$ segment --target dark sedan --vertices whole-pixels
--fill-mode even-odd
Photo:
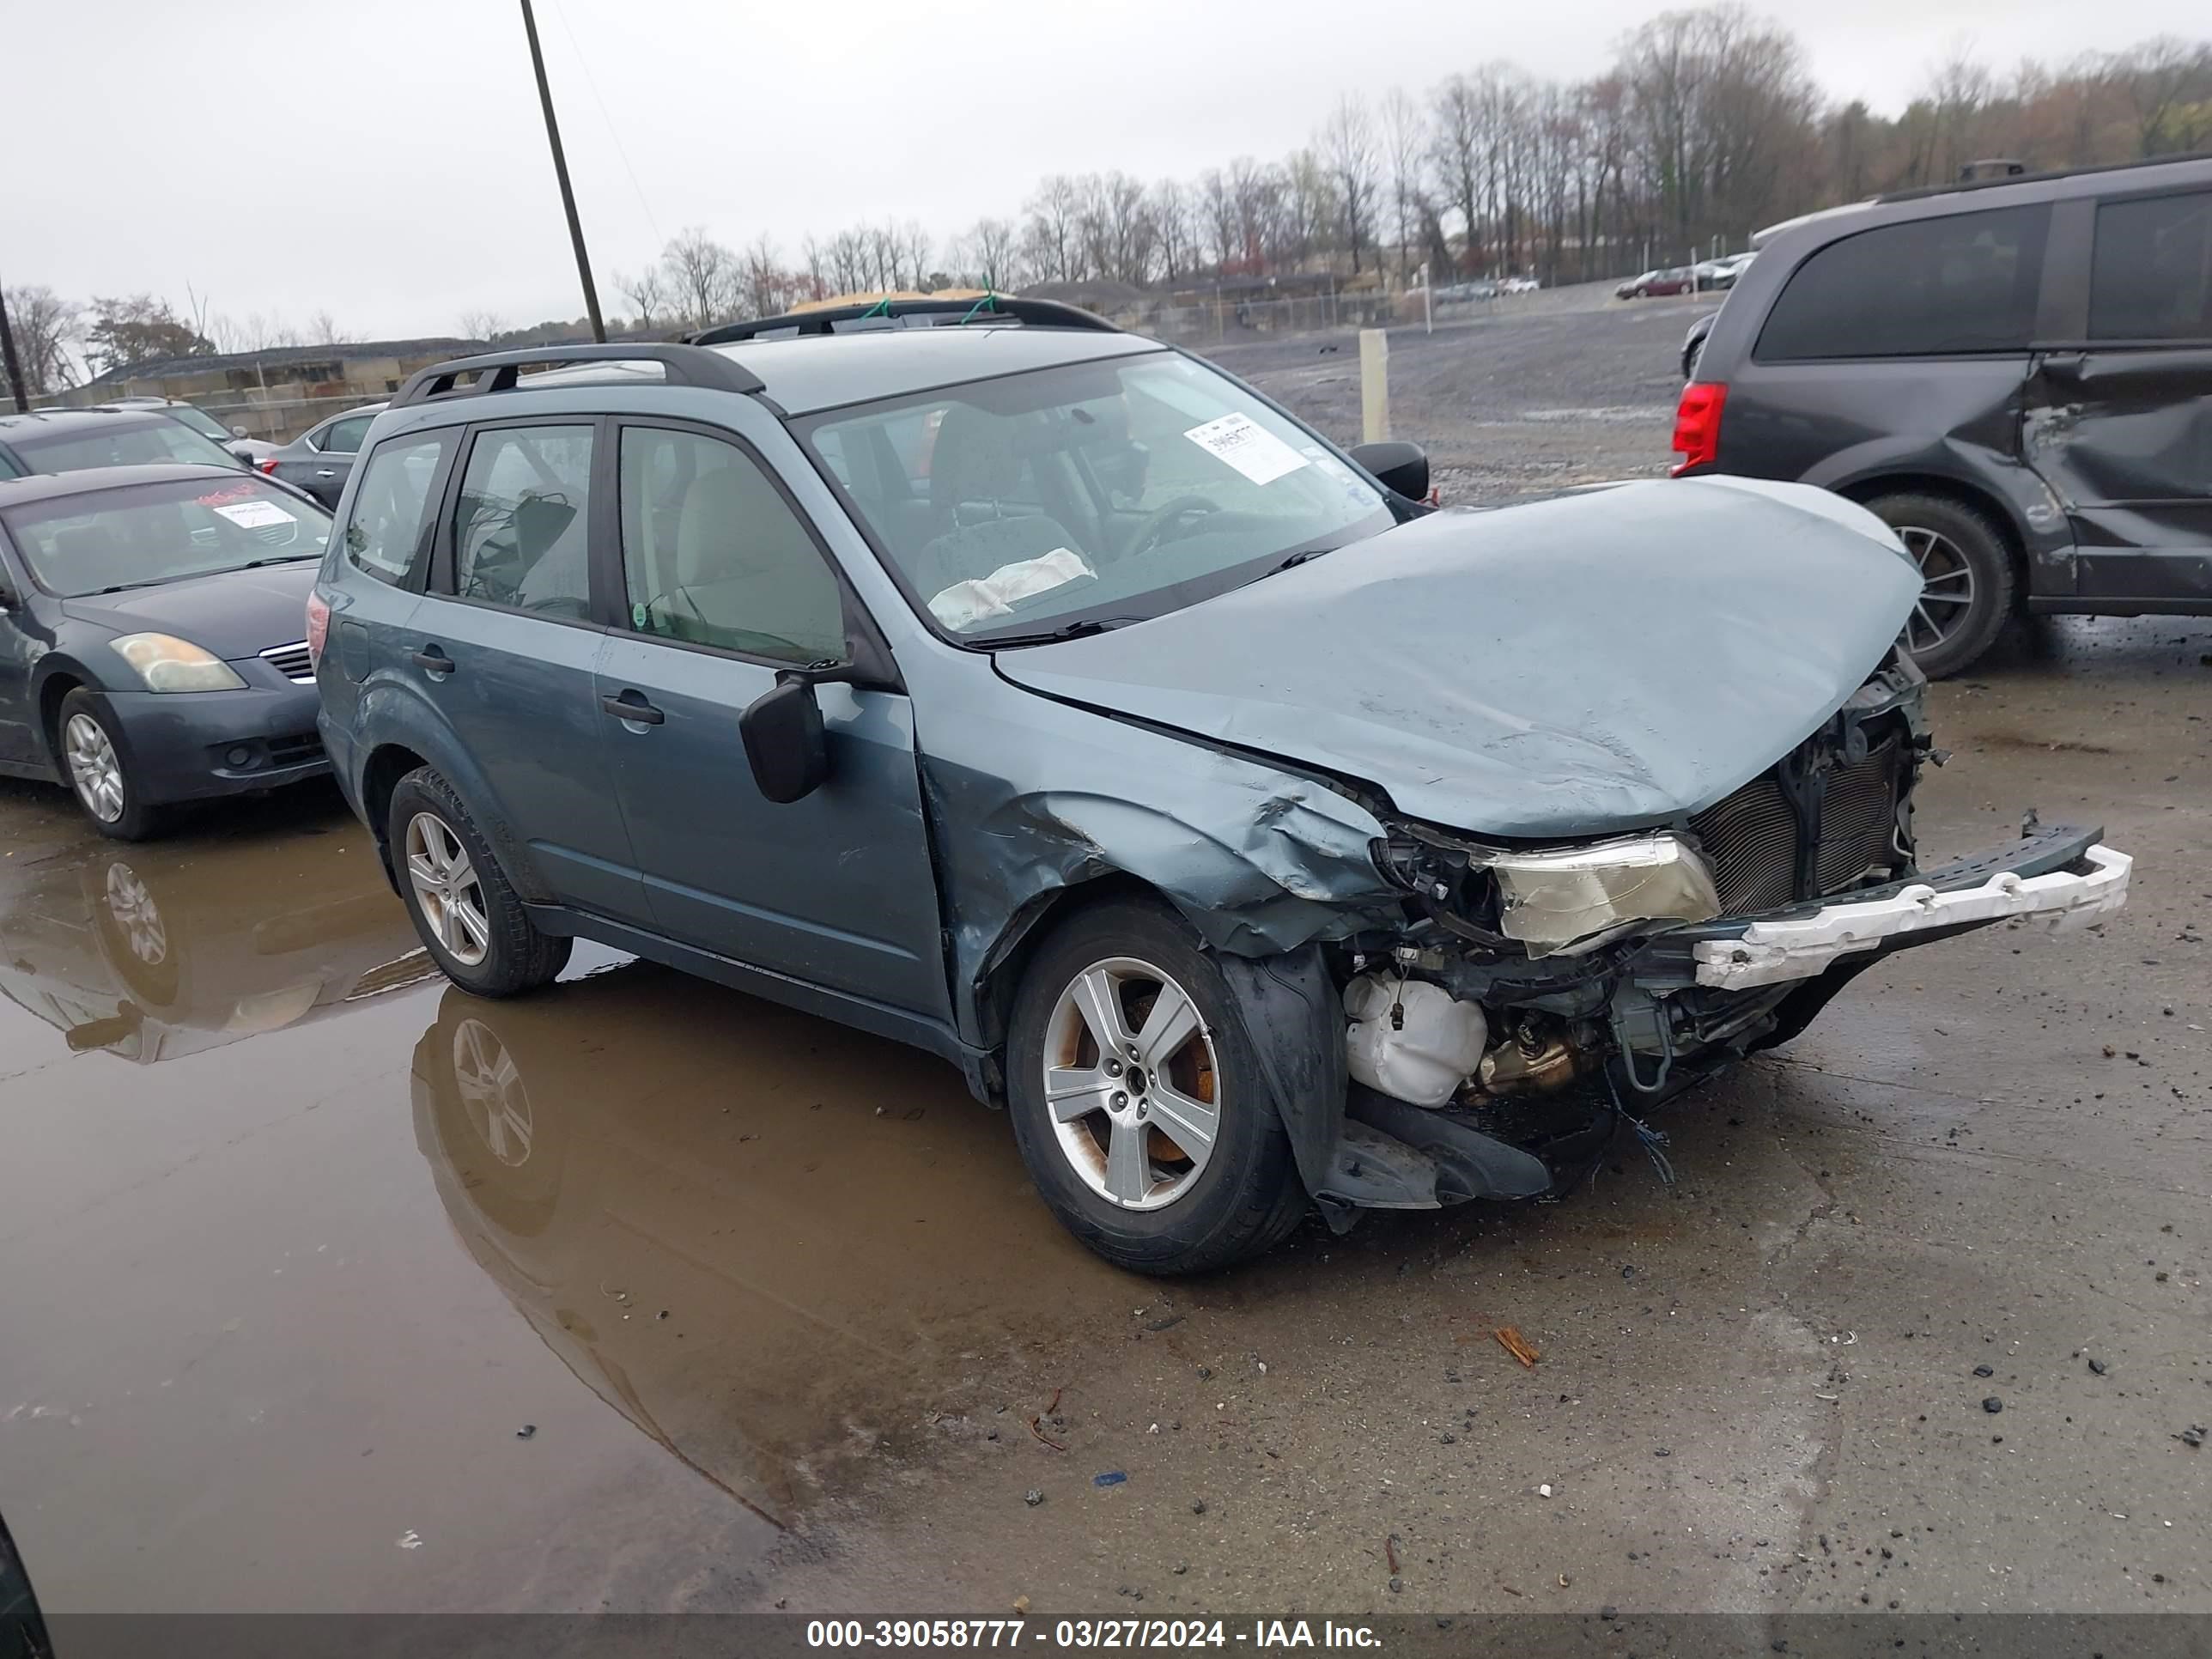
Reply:
[[[386,405],[380,402],[331,416],[253,464],[258,471],[307,492],[326,507],[334,508],[349,476],[356,455],[370,424]]]
[[[48,410],[0,416],[0,477],[164,463],[204,464],[236,471],[248,465],[219,444],[161,409],[112,407]]]
[[[328,769],[315,731],[318,702],[304,635],[304,605],[331,528],[327,515],[294,493],[228,467],[168,465],[124,467],[0,482],[0,774],[66,782],[96,829],[121,840],[156,835],[175,803],[273,788]]]

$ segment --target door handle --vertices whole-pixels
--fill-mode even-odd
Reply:
[[[618,696],[602,696],[602,708],[608,714],[623,720],[648,725],[658,725],[665,722],[665,713],[645,700],[641,694],[630,690]]]
[[[412,653],[412,660],[433,677],[441,678],[452,673],[456,666],[452,659],[434,645]]]
[[[322,478],[330,478],[338,476],[334,469],[325,468],[317,470],[314,476]]]

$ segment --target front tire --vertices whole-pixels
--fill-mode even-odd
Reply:
[[[103,697],[81,686],[67,693],[57,714],[56,749],[72,794],[91,825],[101,834],[118,841],[140,842],[160,835],[170,817],[165,808],[148,803],[126,758],[113,713]]]
[[[1869,501],[1869,508],[1896,531],[1923,575],[1923,591],[1899,642],[1930,679],[1948,678],[1970,667],[1994,642],[2013,614],[2017,575],[2009,549],[2000,530],[1985,514],[1961,502],[1937,495],[1907,491]]]
[[[447,977],[465,990],[489,999],[516,996],[552,982],[568,961],[573,940],[538,930],[493,854],[489,842],[448,782],[427,766],[405,775],[394,788],[387,819],[387,847],[407,909],[427,949]]]
[[[1044,1200],[1075,1237],[1108,1261],[1134,1272],[1167,1276],[1213,1269],[1265,1251],[1294,1229],[1306,1206],[1289,1143],[1228,982],[1178,916],[1155,903],[1115,900],[1084,911],[1055,931],[1030,961],[1016,1000],[1008,1047],[1008,1098],[1017,1143]]]

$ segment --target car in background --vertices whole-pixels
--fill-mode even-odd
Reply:
[[[376,415],[387,405],[379,401],[325,418],[286,445],[279,446],[254,464],[256,470],[306,491],[326,508],[334,508],[342,493],[364,438]]]
[[[581,936],[933,1052],[1003,1108],[1042,1197],[1076,1238],[1126,1268],[1194,1273],[1267,1249],[1315,1203],[1340,1231],[1359,1211],[1541,1196],[1586,1175],[1626,1115],[1800,1030],[1873,957],[2012,917],[2082,927],[2123,904],[2130,861],[2090,828],[2048,829],[1934,870],[1916,863],[1909,807],[1928,750],[1922,677],[1897,647],[1919,578],[1881,521],[1818,490],[1741,480],[1650,481],[1488,513],[1427,510],[1428,461],[1407,443],[1343,448],[1194,356],[1066,306],[988,299],[844,307],[708,330],[694,343],[532,348],[434,365],[410,379],[373,428],[307,615],[332,765],[439,968],[477,997],[515,997],[550,984]]]
[[[1925,587],[1907,629],[1906,647],[1930,676],[1957,674],[1983,654],[2016,614],[2212,615],[2212,157],[1966,180],[1824,211],[1772,229],[1693,353],[1675,424],[1676,475],[1725,474],[1817,483],[1865,505],[1895,530],[1923,572]]]
[[[328,515],[293,493],[229,466],[170,465],[107,468],[0,482],[0,774],[61,782],[70,787],[94,829],[121,840],[141,840],[159,833],[175,803],[270,789],[328,770],[315,730],[317,700],[303,630],[304,605],[329,533]]]
[[[215,441],[162,410],[92,407],[0,415],[0,478],[118,466],[172,463],[220,465],[235,471],[246,465]]]
[[[94,407],[122,410],[144,409],[169,416],[222,447],[240,462],[251,466],[278,447],[267,441],[251,438],[243,425],[225,426],[189,401],[146,397],[112,399]]]
[[[1499,293],[1506,295],[1516,295],[1537,292],[1541,289],[1541,283],[1534,276],[1520,276],[1505,278],[1498,286]]]
[[[1695,291],[1697,280],[1693,267],[1685,266],[1661,269],[1648,271],[1618,286],[1614,294],[1620,298],[1642,298],[1685,294]]]

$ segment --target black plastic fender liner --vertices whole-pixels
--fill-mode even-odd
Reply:
[[[1552,1191],[1556,1184],[1553,1170],[1541,1158],[1474,1128],[1448,1110],[1419,1107],[1356,1084],[1349,1087],[1349,1109],[1353,1118],[1426,1154],[1437,1166],[1437,1197],[1446,1204],[1476,1200],[1516,1200],[1536,1198]]]
[[[1231,989],[1291,1145],[1297,1171],[1310,1194],[1324,1191],[1345,1123],[1347,1082],[1346,1022],[1340,997],[1327,969],[1319,945],[1309,945],[1294,951],[1257,959],[1217,952],[1216,959]]]

